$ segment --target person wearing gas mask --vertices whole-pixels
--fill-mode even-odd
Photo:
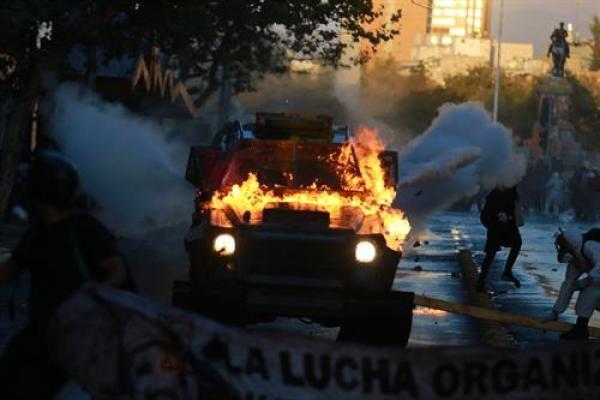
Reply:
[[[584,233],[575,228],[568,228],[557,235],[555,242],[558,262],[567,264],[565,279],[561,284],[558,297],[546,321],[556,320],[567,308],[574,293],[579,291],[575,309],[577,317],[575,326],[570,330],[560,335],[561,340],[582,340],[588,338],[588,322],[595,309],[600,307],[600,229],[593,229]]]
[[[30,271],[29,322],[11,341],[0,359],[0,397],[8,399],[41,399],[52,398],[66,381],[67,377],[64,371],[52,361],[46,343],[47,326],[57,308],[88,280],[120,288],[133,289],[133,284],[124,261],[118,253],[114,238],[102,224],[80,207],[80,189],[77,169],[65,158],[57,152],[41,151],[35,155],[25,181],[25,198],[32,223],[7,261],[0,263],[0,282],[15,280],[23,271]]]

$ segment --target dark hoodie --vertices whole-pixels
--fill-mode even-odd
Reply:
[[[515,216],[516,204],[518,200],[518,194],[515,186],[508,189],[494,189],[487,195],[485,204],[480,216],[481,222],[488,231],[486,247],[485,251],[497,251],[501,246],[506,247],[513,247],[522,243]],[[502,213],[506,214],[507,220],[504,222],[498,217]]]

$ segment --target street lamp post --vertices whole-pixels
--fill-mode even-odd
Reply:
[[[501,0],[500,7],[500,12],[499,29],[496,48],[497,54],[496,54],[495,77],[495,86],[493,102],[493,122],[497,122],[498,120],[499,97],[500,93],[501,61],[501,49],[503,30],[504,0]]]

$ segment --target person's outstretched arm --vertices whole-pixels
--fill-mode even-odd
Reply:
[[[578,278],[582,273],[580,270],[573,265],[572,261],[567,267],[565,274],[565,280],[561,284],[558,296],[552,308],[553,313],[557,315],[562,314],[567,308],[574,293],[575,289],[576,289],[574,285]]]

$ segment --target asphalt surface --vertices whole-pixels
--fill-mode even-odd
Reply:
[[[472,250],[475,261],[480,262],[483,256],[482,250],[485,239],[485,230],[480,226],[477,213],[446,213],[431,219],[430,232],[417,247],[408,246],[398,268],[394,285],[395,290],[411,291],[431,297],[451,301],[465,303],[469,301],[467,288],[461,276],[456,254],[461,249]],[[519,289],[499,279],[507,255],[507,251],[499,252],[488,278],[488,286],[493,293],[492,301],[498,309],[542,318],[548,313],[552,305],[564,273],[563,266],[556,263],[553,245],[553,235],[560,223],[558,219],[530,215],[521,231],[525,245],[513,271],[523,284]],[[185,278],[187,265],[183,242],[186,226],[178,226],[158,231],[140,238],[121,239],[121,247],[132,269],[142,293],[161,302],[168,302],[172,280]],[[415,311],[409,347],[447,345],[466,346],[482,343],[483,323],[473,318],[418,307]],[[17,284],[0,284],[0,351],[11,337],[26,321],[27,281],[26,276]],[[295,320],[282,318],[272,323],[250,327],[256,330],[276,330],[332,339],[337,335],[337,329],[326,329],[313,324],[308,325]],[[509,326],[505,328],[514,336],[516,346],[525,347],[557,341],[557,334],[542,332],[527,328]],[[0,257],[5,256],[18,236],[18,230],[14,230],[12,234],[0,236]],[[15,300],[16,320],[9,319],[10,296],[14,293]],[[571,307],[560,320],[574,321],[574,313]],[[596,314],[591,324],[600,325]]]
[[[558,231],[558,227],[566,224],[565,219],[540,216],[529,216],[521,230],[523,245],[520,255],[513,270],[514,274],[521,282],[522,286],[517,289],[512,284],[499,280],[508,254],[506,250],[499,253],[491,270],[488,285],[493,294],[492,300],[495,306],[502,311],[542,318],[547,316],[554,302],[565,273],[565,265],[557,263],[554,245],[554,234]],[[453,221],[458,244],[465,246],[473,251],[475,261],[481,263],[484,255],[482,251],[485,240],[485,232],[479,224],[477,214],[445,214],[438,219]],[[559,334],[550,332],[545,333],[538,330],[515,326],[507,326],[519,346],[526,347],[543,343],[556,342]],[[574,322],[575,318],[573,306],[577,296],[575,294],[570,308],[560,317],[561,321]],[[594,225],[589,223],[571,223],[586,231]],[[592,316],[591,325],[600,326],[599,314],[597,312]]]
[[[455,213],[449,212],[434,217],[429,224],[429,231],[417,246],[407,245],[397,271],[394,286],[395,290],[410,291],[430,297],[460,303],[469,303],[468,289],[461,275],[461,269],[457,261],[457,253],[464,249],[470,251],[478,264],[482,261],[486,230],[480,225],[478,213]],[[523,284],[520,288],[499,279],[509,251],[505,250],[498,253],[488,276],[487,283],[493,305],[502,311],[542,318],[548,314],[553,304],[564,275],[564,265],[557,264],[554,246],[554,233],[562,223],[557,217],[528,216],[525,226],[521,228],[523,248],[514,268],[514,273]],[[483,344],[489,345],[494,343],[484,342],[486,324],[474,318],[418,307],[414,313],[412,330],[408,346],[465,346]],[[548,332],[517,326],[503,326],[504,330],[514,339],[514,346],[522,348],[558,342],[558,333]],[[334,338],[337,330],[306,326],[290,320],[282,319],[270,324],[263,325],[258,329],[271,329],[298,332],[312,336]],[[575,318],[572,306],[560,317],[561,321],[574,322]],[[600,326],[600,319],[596,312],[590,324]],[[591,224],[575,224],[584,229],[589,229]]]

